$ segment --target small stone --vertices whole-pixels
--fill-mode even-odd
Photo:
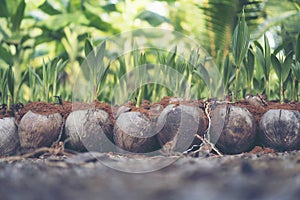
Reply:
[[[17,131],[17,127],[15,123],[15,118],[11,117],[5,117],[7,118],[0,119],[0,156],[5,156],[14,154],[19,147],[19,139]]]
[[[178,102],[180,102],[184,101],[184,99],[180,97],[171,97],[169,101],[170,104]]]
[[[300,111],[289,110],[273,109],[267,112],[263,115],[259,124],[260,130],[260,138],[262,142],[262,145],[270,147],[280,151],[300,149]]]

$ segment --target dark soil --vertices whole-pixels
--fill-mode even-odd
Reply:
[[[33,112],[46,115],[49,114],[59,113],[66,119],[70,112],[76,110],[80,110],[92,108],[97,108],[102,109],[108,112],[111,117],[112,122],[114,122],[113,114],[115,114],[119,106],[112,106],[106,103],[95,101],[92,103],[86,103],[76,102],[64,101],[62,105],[57,103],[35,102],[31,102],[24,105],[20,104],[15,110],[14,114],[19,121],[25,113],[26,114],[30,109]],[[266,102],[266,105],[262,104],[258,105],[247,99],[232,103],[226,103],[233,105],[244,107],[250,111],[254,116],[257,122],[258,122],[264,113],[271,109],[277,109],[296,110],[300,111],[300,102],[281,103],[277,101],[270,101]],[[125,106],[129,107],[131,111],[136,112],[140,112],[146,115],[151,117],[151,115],[156,116],[158,113],[152,113],[150,107],[158,104],[163,106],[163,109],[170,104],[170,97],[164,97],[161,101],[156,103],[150,104],[150,102],[144,99],[139,107],[137,107],[131,102],[126,103]],[[188,101],[173,102],[172,104],[177,104],[197,106],[204,110],[204,105],[205,101],[201,100],[192,100]],[[0,119],[11,116],[12,114],[11,112],[0,106]],[[215,102],[211,101],[212,105]]]
[[[51,200],[82,199],[120,199],[125,200],[146,199],[183,199],[238,200],[242,199],[247,200],[257,199],[264,200],[298,200],[300,195],[300,151],[285,153],[275,153],[269,150],[258,147],[253,152],[236,155],[228,155],[221,157],[204,157],[194,158],[187,156],[179,156],[176,162],[162,169],[150,173],[138,174],[120,172],[104,166],[101,160],[117,164],[125,168],[135,164],[135,159],[129,158],[123,159],[117,155],[96,153],[92,155],[88,153],[84,153],[71,156],[63,156],[45,155],[38,158],[31,158],[16,160],[0,159],[0,193],[1,199],[8,200],[21,199],[25,200],[40,199]],[[148,165],[148,160],[139,159],[144,165]],[[163,156],[156,159],[165,159]]]
[[[281,103],[277,101],[273,101],[265,102],[268,104],[264,105],[257,105],[251,104],[251,101],[247,100],[242,100],[234,104],[238,106],[244,107],[250,111],[253,115],[255,118],[257,122],[259,122],[262,116],[268,111],[272,109],[279,109],[292,110],[296,110],[300,111],[300,102],[297,102]]]

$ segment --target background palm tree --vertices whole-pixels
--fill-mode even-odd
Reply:
[[[253,40],[259,39],[265,32],[269,30],[278,38],[275,42],[278,46],[283,41],[295,41],[297,33],[300,31],[300,26],[298,25],[300,17],[300,13],[299,9],[300,5],[300,1],[291,0],[287,1],[275,0],[225,0],[221,1],[217,0],[204,0],[200,1],[189,1],[168,1],[170,6],[170,18],[175,30],[189,34],[193,33],[195,38],[199,40],[202,46],[216,59],[218,52],[222,55],[223,59],[230,49],[233,30],[237,23],[238,18],[243,8],[244,8],[247,23]],[[290,49],[293,47],[285,47]]]

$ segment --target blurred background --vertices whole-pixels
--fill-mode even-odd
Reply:
[[[232,37],[233,32],[243,8],[251,37],[251,41],[262,41],[264,34],[268,37],[271,49],[275,49],[281,46],[280,51],[283,56],[295,48],[297,36],[300,31],[300,0],[294,0],[198,0],[140,0],[136,1],[130,0],[0,0],[0,69],[5,69],[13,65],[15,83],[21,81],[29,66],[36,73],[41,74],[42,64],[57,57],[68,61],[59,75],[60,85],[64,85],[60,92],[64,99],[70,99],[70,92],[75,71],[79,68],[85,56],[84,50],[87,38],[95,46],[101,43],[106,37],[139,28],[154,27],[177,31],[190,37],[195,40],[211,55],[217,66],[221,68],[227,55],[231,51]],[[19,100],[24,101],[34,100],[30,91],[30,83],[25,76]],[[253,92],[261,91],[258,89]]]

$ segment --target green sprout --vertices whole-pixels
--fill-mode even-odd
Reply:
[[[291,51],[286,57],[283,61],[283,59],[278,59],[273,53],[271,56],[271,61],[276,74],[278,78],[280,90],[280,102],[283,103],[284,99],[284,89],[283,84],[286,82],[288,77],[291,70],[293,59],[293,54]]]
[[[293,83],[292,90],[292,100],[298,99],[296,100],[299,101],[299,93],[300,75],[300,34],[299,32],[297,39],[295,49],[295,61],[292,65]]]
[[[106,64],[105,66],[104,60],[106,44],[106,41],[102,42],[100,46],[96,48],[95,49],[90,41],[91,40],[86,39],[85,42],[85,53],[87,60],[81,66],[83,70],[84,74],[87,79],[92,78],[93,95],[92,93],[93,98],[98,99],[100,95],[103,84],[108,73],[108,69],[110,68],[110,63]]]
[[[292,66],[293,82],[292,90],[293,88],[292,95],[292,99],[294,102],[295,98],[298,102],[299,100],[299,94],[300,96],[299,92],[300,78],[300,62],[298,61],[295,62],[297,63],[293,63]]]
[[[248,94],[250,94],[252,90],[252,84],[253,80],[254,72],[255,59],[254,54],[251,48],[249,48],[247,54],[247,55],[244,60],[244,64],[246,72],[247,91]]]
[[[14,112],[13,107],[14,109],[14,106],[18,100],[19,94],[21,87],[24,83],[27,75],[26,71],[21,78],[21,80],[17,86],[17,90],[15,91],[15,74],[12,66],[9,66],[9,68],[0,70],[0,79],[1,77],[0,83],[1,81],[0,95],[2,104],[7,104],[7,109],[12,111],[10,112],[12,113]]]
[[[260,65],[263,70],[264,77],[265,83],[265,87],[267,99],[269,99],[271,98],[270,91],[270,80],[271,62],[271,58],[270,47],[268,39],[264,33],[264,49],[258,42],[254,42],[256,46],[256,56],[258,60],[258,64]]]
[[[241,66],[244,59],[247,53],[250,39],[250,35],[248,29],[247,22],[246,24],[244,11],[243,9],[242,16],[243,17],[240,17],[239,21],[234,31],[232,41],[232,50],[234,59],[234,63],[236,66],[235,85],[235,96],[237,99],[238,95],[238,80]]]
[[[46,101],[47,102],[53,101],[54,96],[57,96],[59,83],[58,75],[63,70],[66,65],[68,61],[69,60],[63,61],[59,58],[57,57],[52,60],[51,60],[47,63],[44,62],[42,68],[42,76],[39,75],[33,68],[29,66],[28,68],[29,84],[30,90],[30,94],[33,95],[33,100],[38,100],[37,95],[42,94],[41,96],[42,100]],[[37,81],[38,81],[40,88],[41,86],[41,92],[39,89],[37,85]]]
[[[1,69],[0,67],[0,81],[1,85],[0,90],[0,96],[2,104],[3,105],[7,103],[7,94],[6,96],[7,92],[7,73],[8,71],[4,69]]]

